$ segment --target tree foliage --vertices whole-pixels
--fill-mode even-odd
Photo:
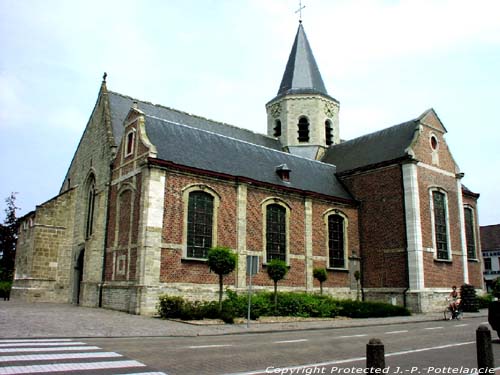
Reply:
[[[285,277],[288,271],[287,263],[279,259],[274,259],[267,264],[267,273],[269,277],[273,280],[274,284],[274,298],[275,308],[277,311],[277,283]]]
[[[6,216],[3,224],[0,224],[0,281],[12,281],[15,262],[15,252],[17,240],[18,224],[18,220],[16,217],[16,210],[19,208],[15,206],[16,194],[18,193],[11,193],[9,197],[5,199],[7,206],[5,210]]]
[[[328,276],[327,272],[325,268],[315,268],[313,271],[313,275],[320,283],[320,294],[323,294],[323,282],[327,280]]]
[[[215,272],[219,277],[219,311],[223,310],[222,309],[223,283],[223,277],[231,272],[235,269],[237,261],[237,257],[235,253],[230,249],[226,247],[214,247],[209,250],[208,255],[208,265],[211,271]]]

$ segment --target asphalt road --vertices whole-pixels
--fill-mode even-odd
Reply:
[[[476,330],[481,323],[486,323],[484,317],[476,317],[458,321],[438,321],[352,328],[343,328],[302,331],[191,337],[176,337],[164,338],[158,337],[85,339],[86,343],[117,352],[168,374],[270,374],[329,374],[362,373],[365,366],[366,345],[371,338],[378,338],[384,343],[388,374],[470,374],[477,367],[475,338]],[[500,343],[494,331],[493,349],[496,365],[500,366]]]

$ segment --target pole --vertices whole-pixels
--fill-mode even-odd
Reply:
[[[249,279],[249,283],[248,300],[248,304],[247,323],[247,327],[248,329],[250,324],[251,306],[251,301],[252,283],[252,272],[250,272]]]
[[[485,324],[481,324],[476,331],[476,338],[477,360],[478,368],[486,371],[485,373],[491,369],[495,368],[492,348],[491,341],[491,333],[489,329]]]

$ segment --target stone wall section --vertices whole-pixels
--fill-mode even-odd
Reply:
[[[71,301],[73,291],[70,282],[70,277],[73,265],[71,255],[76,190],[72,189],[39,206],[35,212],[24,217],[20,224],[20,230],[18,244],[18,257],[16,257],[16,268],[12,296],[31,301],[67,303]]]

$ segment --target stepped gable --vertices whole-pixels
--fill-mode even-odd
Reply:
[[[213,132],[219,134],[238,139],[277,150],[281,150],[281,145],[277,139],[234,126],[227,124],[214,121],[208,119],[170,108],[138,100],[109,90],[108,94],[114,138],[116,144],[119,144],[124,131],[123,122],[134,102],[137,102],[137,107],[146,114],[152,116],[169,121]]]
[[[338,198],[342,200],[352,201],[350,194],[344,189],[335,176],[335,166],[297,156],[226,136],[146,115],[145,120],[147,136],[157,149],[157,159],[170,162],[175,164],[230,176],[244,178],[259,182]],[[280,178],[277,169],[284,164],[291,171],[288,183]]]
[[[413,140],[415,131],[418,131],[419,125],[419,119],[415,119],[410,121],[341,143],[330,147],[323,158],[323,162],[332,164],[337,167],[337,172],[341,174],[348,172],[375,166],[394,161],[410,157],[407,150]]]

